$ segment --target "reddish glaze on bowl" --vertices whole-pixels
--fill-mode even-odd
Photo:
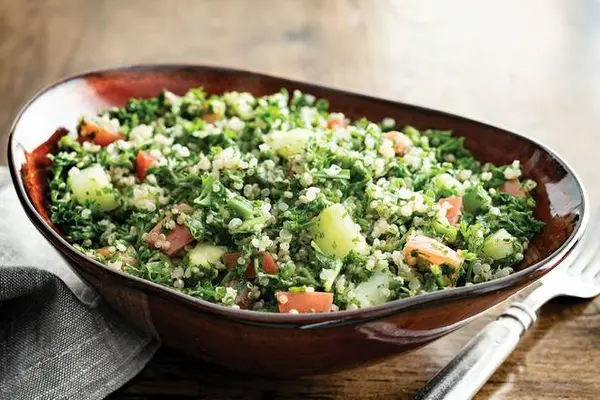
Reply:
[[[544,146],[520,135],[464,118],[419,107],[246,71],[214,67],[179,65],[133,66],[131,67],[85,73],[58,82],[40,92],[23,108],[12,126],[8,151],[11,174],[21,203],[32,222],[83,279],[93,286],[111,306],[141,328],[158,336],[163,343],[205,360],[250,373],[286,375],[309,374],[340,370],[373,363],[426,344],[457,329],[542,276],[561,262],[581,238],[588,219],[588,207],[585,192],[580,181],[568,165],[556,154]],[[94,114],[106,107],[124,105],[128,98],[156,96],[163,88],[182,95],[188,88],[202,86],[211,94],[234,90],[263,95],[275,92],[284,87],[290,90],[298,89],[329,100],[332,110],[341,111],[353,119],[365,116],[373,121],[392,116],[400,125],[409,124],[419,128],[452,129],[457,135],[465,137],[466,146],[481,160],[503,165],[519,159],[525,176],[536,181],[537,217],[547,224],[535,238],[514,275],[490,282],[432,293],[360,310],[315,314],[275,314],[232,309],[183,295],[175,291],[108,268],[76,251],[49,223],[44,180],[46,163],[43,154],[53,150],[51,137],[58,127],[74,129],[81,114]]]

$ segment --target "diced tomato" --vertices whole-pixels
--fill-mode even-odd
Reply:
[[[239,252],[229,252],[231,253],[226,253],[222,256],[223,262],[227,269],[231,270],[237,267],[238,263],[237,259],[238,260],[241,255]],[[254,265],[254,260],[250,260],[244,273],[242,276],[247,279],[255,277],[256,273]]]
[[[346,121],[344,115],[340,113],[331,113],[328,118],[327,125],[328,129],[333,129],[337,127],[342,127],[346,126]]]
[[[390,131],[385,134],[385,139],[390,140],[393,144],[394,150],[397,155],[402,155],[406,153],[410,148],[413,144],[411,140],[404,134],[400,132],[396,131]]]
[[[91,141],[96,144],[104,147],[116,141],[124,138],[124,135],[118,132],[114,132],[108,129],[86,119],[84,119],[80,126],[80,141]]]
[[[188,244],[192,242],[194,238],[188,229],[183,225],[177,225],[176,228],[169,232],[169,233],[166,237],[166,242],[170,243],[170,247],[163,250],[164,253],[171,256],[177,253],[182,249]]]
[[[450,196],[452,197],[443,198],[439,200],[439,204],[442,205],[447,202],[452,206],[446,210],[446,216],[448,220],[451,225],[456,225],[461,215],[462,207],[462,197],[458,196]]]
[[[288,313],[292,310],[295,310],[300,313],[330,312],[333,301],[333,293],[323,292],[277,292],[275,296],[277,300],[280,313]]]
[[[273,259],[270,253],[266,252],[262,254],[262,268],[265,273],[270,274],[276,274],[278,271],[278,267],[276,263]],[[237,266],[237,261],[241,254],[237,252],[230,252],[232,253],[227,253],[222,256],[223,262],[227,269],[231,270]],[[246,270],[242,276],[247,279],[252,278],[256,276],[256,272],[254,264],[254,260],[251,260],[248,265]]]
[[[523,189],[519,180],[520,179],[511,179],[503,184],[500,188],[500,191],[517,197],[526,198],[526,193],[524,189]]]
[[[194,238],[188,229],[183,225],[178,224],[174,229],[169,231],[165,236],[166,247],[161,246],[160,248],[167,256],[173,256],[183,249],[186,245],[194,241]],[[145,241],[151,246],[155,247],[159,240],[159,238],[162,233],[162,226],[165,221],[170,215],[157,224],[147,235]],[[183,212],[190,212],[191,207],[185,204],[181,204],[176,207]]]
[[[422,235],[418,235],[410,239],[405,245],[403,252],[405,259],[409,265],[414,265],[419,257],[424,259],[433,264],[439,265],[444,264],[457,268],[461,265],[463,261],[457,252],[436,240]]]
[[[254,263],[254,260],[251,260],[242,276],[246,279],[250,279],[256,277],[256,271]]]
[[[222,115],[215,113],[209,113],[207,114],[203,114],[201,118],[205,121],[209,123],[213,123],[222,118]]]
[[[137,176],[140,181],[144,181],[148,168],[158,166],[158,161],[148,153],[144,151],[139,151],[136,158],[136,172]]]
[[[164,241],[169,244],[165,247],[161,247],[161,251],[167,255],[171,256],[177,253],[194,240],[194,238],[186,227],[182,225],[178,225],[166,235]],[[162,232],[162,226],[164,220],[160,222],[149,232],[146,240],[149,245],[155,246],[159,240],[158,237]]]
[[[273,259],[271,254],[267,252],[266,252],[264,253],[263,254],[263,259],[262,268],[265,273],[270,274],[277,274],[278,272],[278,268],[277,264]]]
[[[222,257],[223,262],[227,269],[231,270],[237,266],[237,261],[240,256],[240,253],[236,252],[231,252],[229,253],[225,253]]]

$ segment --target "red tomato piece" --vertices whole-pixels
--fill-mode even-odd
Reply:
[[[262,254],[262,268],[265,273],[270,274],[276,274],[278,271],[278,267],[276,263],[273,259],[270,253],[266,252]],[[227,253],[222,256],[223,263],[224,263],[227,269],[231,270],[237,266],[237,261],[241,254],[237,252],[230,252],[232,253]],[[256,270],[254,264],[254,260],[251,260],[248,265],[246,270],[242,276],[247,279],[256,277]]]
[[[401,155],[405,154],[408,150],[413,145],[411,140],[404,134],[400,132],[396,131],[390,131],[385,134],[385,139],[390,140],[393,144],[394,151],[397,155]]]
[[[222,117],[222,115],[215,113],[210,113],[206,114],[203,114],[201,118],[205,121],[209,123],[213,123],[221,119]]]
[[[439,204],[442,205],[447,202],[451,205],[451,208],[447,209],[446,216],[448,220],[451,225],[456,225],[461,215],[462,209],[462,197],[458,196],[450,196],[452,197],[443,198],[439,200]]]
[[[323,292],[277,292],[275,296],[277,300],[280,313],[288,313],[292,310],[295,310],[299,313],[307,313],[330,312],[333,301],[333,293]]]
[[[231,270],[237,266],[237,261],[240,256],[240,253],[236,252],[231,252],[229,253],[225,253],[222,257],[223,262],[227,269]]]
[[[114,132],[108,129],[90,121],[84,119],[81,124],[80,129],[80,141],[92,141],[93,143],[104,147],[116,141],[124,138],[124,135],[118,132]]]
[[[265,273],[270,274],[277,274],[278,272],[278,267],[277,263],[273,259],[271,254],[267,252],[266,252],[264,253],[263,254],[263,259],[262,268]]]
[[[238,260],[241,255],[239,252],[231,252],[229,253],[225,253],[222,257],[223,262],[227,269],[231,270],[237,267],[238,263]],[[246,270],[242,276],[247,279],[255,277],[256,273],[253,259],[248,264]]]
[[[157,224],[147,235],[145,241],[151,246],[161,249],[162,252],[169,256],[173,256],[183,249],[188,244],[194,241],[194,239],[189,230],[183,225],[176,225],[176,227],[168,232],[165,236],[164,240],[160,240],[160,235],[162,234],[162,226],[166,219],[171,217],[168,216]],[[183,212],[189,212],[192,208],[185,204],[181,204],[176,207]],[[160,241],[160,246],[156,247],[159,242]]]
[[[229,253],[225,253],[222,257],[223,262],[227,269],[231,270],[237,267],[238,263],[238,260],[241,255],[239,252],[231,252]],[[247,279],[255,277],[256,273],[253,259],[248,264],[246,270],[242,276]]]
[[[177,253],[182,249],[188,244],[195,240],[194,239],[189,230],[183,225],[177,225],[177,227],[171,231],[166,237],[166,242],[170,243],[170,247],[162,251],[167,255],[171,256]]]
[[[328,129],[334,129],[337,127],[343,127],[347,125],[346,122],[344,115],[339,113],[331,113],[328,118],[327,125]]]
[[[158,161],[148,153],[144,151],[139,151],[136,158],[136,172],[137,176],[140,181],[144,181],[148,168],[158,166]]]
[[[503,184],[500,188],[500,191],[517,197],[526,198],[526,193],[524,189],[523,189],[519,180],[520,179],[511,179]]]

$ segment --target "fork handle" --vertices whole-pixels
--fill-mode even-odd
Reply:
[[[440,371],[414,396],[412,400],[460,400],[473,398],[492,375],[509,356],[517,345],[523,333],[535,322],[536,314],[531,308],[522,303],[514,303],[497,319],[490,323],[466,345],[454,359]]]

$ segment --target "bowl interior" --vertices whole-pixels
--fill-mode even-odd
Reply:
[[[330,109],[343,112],[352,119],[364,117],[377,121],[387,117],[393,117],[400,126],[409,124],[419,128],[451,129],[457,135],[465,138],[465,145],[478,159],[504,165],[518,159],[522,163],[524,176],[538,182],[535,194],[537,202],[536,217],[545,222],[544,230],[535,237],[517,270],[522,270],[534,264],[538,265],[556,252],[575,242],[587,211],[585,193],[576,175],[554,152],[527,138],[468,119],[419,107],[250,72],[213,67],[191,66],[142,66],[90,73],[63,80],[44,90],[25,106],[15,122],[10,140],[9,157],[13,174],[18,180],[17,187],[24,188],[38,213],[37,217],[49,223],[45,200],[44,172],[45,162],[33,163],[28,155],[48,140],[58,127],[73,130],[82,115],[92,115],[105,108],[124,105],[129,98],[156,96],[163,88],[182,95],[188,88],[203,86],[208,92],[215,93],[234,90],[251,92],[256,95],[270,94],[286,87],[290,92],[296,89],[327,99],[330,103]],[[34,181],[29,176],[24,181],[22,172],[34,171]],[[51,146],[41,149],[47,152]]]

